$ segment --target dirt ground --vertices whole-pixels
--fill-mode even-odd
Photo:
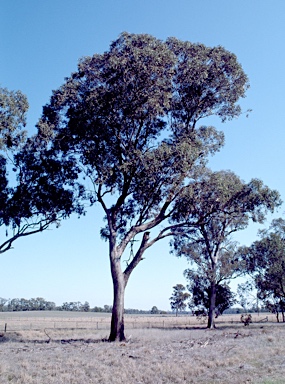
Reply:
[[[175,329],[135,329],[128,333],[128,341],[121,343],[109,343],[101,340],[107,337],[107,331],[50,329],[34,331],[8,332],[0,336],[0,383],[45,384],[121,383],[127,384],[194,383],[245,383],[280,384],[285,382],[285,325],[267,322],[266,324],[251,324],[248,328],[241,325],[223,325],[215,330],[207,330],[203,328]]]

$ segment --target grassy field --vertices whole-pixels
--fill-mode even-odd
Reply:
[[[255,323],[246,328],[240,323],[223,322],[218,324],[218,328],[214,330],[205,330],[203,323],[194,327],[156,328],[128,329],[126,333],[129,341],[122,343],[109,343],[101,340],[108,336],[108,330],[85,329],[49,328],[37,330],[8,331],[0,337],[0,383],[37,384],[49,384],[122,383],[126,384],[195,383],[245,383],[280,384],[285,382],[285,328],[283,324],[269,323]],[[0,315],[1,321],[5,319]],[[38,320],[42,319],[37,314]],[[63,322],[67,319],[62,317]]]

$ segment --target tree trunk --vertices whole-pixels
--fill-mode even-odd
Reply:
[[[210,293],[210,304],[209,308],[208,321],[207,328],[211,329],[215,328],[214,320],[215,312],[216,293],[216,284],[215,282],[211,282]]]
[[[126,283],[125,282],[124,274],[122,271],[120,261],[120,257],[112,257],[112,254],[110,258],[111,264],[111,269],[113,284],[113,303],[111,324],[111,328],[110,332],[109,341],[125,341],[124,328],[124,296]]]
[[[129,278],[131,273],[141,260],[144,252],[149,246],[147,243],[149,239],[149,232],[145,232],[139,249],[128,266],[124,272],[122,271],[121,264],[121,257],[125,247],[116,247],[116,235],[114,232],[110,237],[109,247],[111,271],[113,284],[113,303],[111,324],[111,328],[110,332],[109,341],[125,341],[124,328],[124,299],[125,289]]]

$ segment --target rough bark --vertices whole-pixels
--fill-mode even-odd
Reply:
[[[124,327],[124,301],[125,285],[125,280],[123,272],[121,268],[120,257],[111,257],[111,268],[113,284],[113,303],[111,324],[111,328],[110,332],[109,341],[121,341],[125,340]]]
[[[215,316],[215,311],[216,293],[216,284],[215,282],[211,282],[210,297],[210,302],[208,318],[208,323],[207,328],[211,329],[215,328],[214,318]]]

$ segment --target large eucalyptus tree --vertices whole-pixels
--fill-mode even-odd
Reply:
[[[222,47],[209,48],[201,44],[194,44],[170,38],[163,42],[149,35],[123,33],[111,45],[109,51],[80,59],[77,71],[67,78],[62,86],[53,92],[50,102],[45,106],[39,123],[37,140],[45,146],[48,156],[70,165],[66,169],[66,182],[77,177],[82,185],[82,197],[89,199],[91,203],[97,202],[102,206],[107,225],[101,229],[101,234],[109,243],[109,256],[114,289],[114,297],[110,341],[124,340],[124,292],[131,273],[141,260],[146,249],[159,240],[172,234],[176,225],[167,224],[167,219],[171,216],[175,201],[187,184],[194,182],[202,173],[208,155],[217,152],[223,144],[223,134],[211,126],[197,125],[201,119],[216,115],[223,121],[237,117],[241,112],[238,100],[243,97],[248,86],[248,80],[235,56]],[[122,256],[136,235],[139,239],[138,246],[127,266],[123,269]],[[151,230],[159,225],[160,229],[151,236]],[[163,221],[166,226],[161,228]]]

